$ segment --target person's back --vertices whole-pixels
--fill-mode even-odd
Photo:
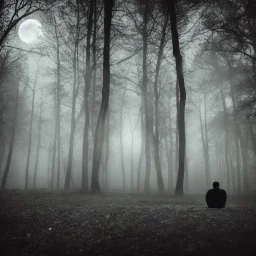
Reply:
[[[208,191],[206,195],[206,201],[209,208],[221,208],[225,207],[226,202],[227,198],[226,191],[219,188],[219,182],[214,182],[213,185],[213,189],[208,190]]]

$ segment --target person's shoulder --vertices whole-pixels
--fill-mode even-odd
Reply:
[[[214,190],[215,189],[210,189],[206,192],[208,193],[212,193]]]
[[[221,192],[225,194],[226,194],[226,191],[224,189],[220,189]]]

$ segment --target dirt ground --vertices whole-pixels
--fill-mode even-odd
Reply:
[[[205,255],[256,255],[256,197],[251,196],[243,197],[229,197],[226,209],[208,209],[205,204],[203,196],[187,196],[183,198],[135,195],[125,195],[107,194],[100,196],[78,193],[62,194],[64,193],[8,191],[0,193],[0,255]]]

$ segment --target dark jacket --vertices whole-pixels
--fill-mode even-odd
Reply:
[[[206,201],[209,208],[221,208],[225,207],[226,202],[227,198],[227,196],[226,191],[218,188],[214,188],[209,190],[208,191],[206,195]]]

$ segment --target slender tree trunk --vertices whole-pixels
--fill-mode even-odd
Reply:
[[[224,112],[225,131],[225,159],[226,165],[227,183],[227,188],[229,192],[231,189],[231,182],[230,171],[230,167],[228,157],[229,148],[228,150],[229,145],[228,138],[229,140],[228,127],[228,114],[225,99],[223,90],[223,86],[221,83],[221,89],[220,87],[221,95],[222,104]]]
[[[86,55],[86,59],[85,78],[84,76],[85,84],[85,91],[84,96],[86,119],[84,127],[83,146],[83,150],[82,171],[82,187],[86,192],[88,189],[88,169],[89,155],[88,157],[89,149],[89,131],[90,121],[89,100],[89,96],[91,84],[91,68],[90,64],[91,58],[91,44],[90,44],[92,32],[93,21],[94,4],[95,0],[90,0],[89,11],[87,30]],[[95,20],[97,18],[95,17],[94,17]],[[94,111],[94,109],[91,110]]]
[[[32,143],[32,130],[33,126],[34,110],[35,94],[35,90],[37,81],[37,77],[35,83],[33,90],[32,107],[31,115],[30,119],[29,136],[28,147],[28,151],[26,164],[26,168],[25,185],[25,189],[28,189],[29,170],[30,164],[31,149]]]
[[[218,143],[216,139],[215,144],[215,151],[216,165],[216,176],[218,181],[220,179],[219,175],[220,171],[219,161],[220,163],[219,158],[219,156]]]
[[[107,121],[106,138],[106,153],[104,165],[103,169],[104,179],[104,187],[106,191],[108,188],[109,169],[109,162],[110,146],[110,114],[110,109],[108,109],[107,114]]]
[[[231,147],[227,148],[229,149],[228,156],[230,168],[231,185],[231,189],[232,187],[233,192],[235,192],[235,175],[234,168],[232,160],[233,156],[232,158],[232,152]]]
[[[17,122],[18,111],[19,99],[19,89],[18,84],[17,82],[16,95],[15,109],[14,112],[13,119],[11,131],[11,135],[7,160],[3,176],[1,185],[1,189],[5,189],[7,178],[8,176],[11,163],[13,151],[15,137]]]
[[[249,128],[250,134],[252,141],[252,147],[255,157],[256,155],[256,137],[253,130],[253,124],[251,120],[249,120]]]
[[[204,125],[205,143],[205,159],[206,163],[207,179],[207,187],[210,187],[211,179],[210,157],[209,152],[209,140],[208,133],[207,116],[207,106],[206,104],[207,100],[206,89],[204,86]]]
[[[130,118],[130,114],[129,117],[129,122],[131,133],[131,161],[130,165],[131,181],[131,192],[134,192],[134,163],[133,154],[134,142],[134,138],[133,129]]]
[[[143,154],[145,150],[144,148],[145,144],[145,127],[143,117],[143,98],[142,96],[141,107],[141,146],[139,160],[137,170],[137,193],[141,192],[140,191],[141,183],[141,175],[142,163],[142,159],[144,154]]]
[[[237,173],[237,187],[238,193],[241,193],[241,173],[240,158],[240,152],[239,141],[237,137],[235,138],[236,152],[236,157]]]
[[[243,154],[242,159],[243,157],[243,187],[244,193],[248,193],[249,189],[248,168],[248,132],[249,131],[245,130],[245,135],[243,141],[244,139],[242,154]]]
[[[41,121],[42,117],[42,103],[41,101],[40,109],[40,113],[38,127],[38,141],[36,155],[36,159],[34,172],[33,183],[33,188],[36,189],[37,174],[39,158],[41,145],[41,133],[42,119]]]
[[[186,96],[186,92],[183,71],[183,63],[182,56],[180,50],[179,35],[177,25],[177,18],[176,7],[174,1],[168,1],[169,5],[169,9],[171,24],[172,42],[173,50],[173,54],[175,58],[176,66],[176,70],[179,87],[179,91],[180,95],[179,100],[179,117],[178,121],[179,135],[179,164],[178,177],[176,186],[175,195],[179,196],[184,194],[183,191],[184,174],[185,160],[186,137],[185,132],[185,112]]]
[[[203,151],[205,166],[205,171],[206,183],[206,187],[209,187],[210,180],[207,166],[206,153],[205,139],[203,125],[202,115],[201,110],[201,106],[199,106],[199,112],[200,126],[201,136]]]
[[[121,162],[122,175],[123,181],[123,191],[127,190],[126,189],[125,182],[125,167],[124,162],[123,145],[123,111],[125,102],[126,88],[125,90],[122,101],[121,107],[120,124],[120,146]]]
[[[173,168],[172,164],[173,154],[172,155],[173,148],[172,143],[172,139],[169,140],[171,140],[170,144],[170,148],[168,145],[169,145],[168,141],[168,137],[166,135],[165,141],[166,155],[168,167],[168,192],[170,193],[172,188],[173,178]],[[171,126],[170,129],[168,130],[171,130]],[[172,136],[171,134],[170,136]]]
[[[3,162],[5,154],[5,150],[6,146],[5,142],[2,142],[1,148],[0,161],[0,174],[2,170],[2,168]]]
[[[178,80],[177,78],[176,85],[176,107],[177,111],[176,120],[176,126],[175,143],[175,173],[178,178],[179,157],[179,130],[178,126],[180,113],[179,100],[179,91]]]
[[[150,131],[151,129],[150,124],[149,107],[148,96],[148,92],[147,87],[148,87],[147,66],[148,42],[148,34],[147,30],[148,24],[148,3],[145,3],[143,18],[143,29],[142,33],[143,45],[143,72],[142,85],[144,105],[145,115],[145,122],[146,126],[145,135],[145,147],[146,169],[145,183],[144,187],[145,193],[149,193],[150,189],[150,173],[151,169],[150,154]]]
[[[159,49],[156,67],[156,71],[155,78],[154,87],[155,107],[155,133],[154,135],[153,128],[152,126],[152,135],[153,139],[154,151],[155,166],[157,173],[158,189],[160,193],[164,193],[164,184],[162,174],[160,158],[159,153],[159,110],[158,112],[159,102],[158,84],[160,68],[163,55],[164,48],[166,35],[166,31],[168,23],[168,16],[165,18],[165,22],[162,30],[162,34]]]
[[[49,190],[51,187],[50,173],[50,169],[51,155],[51,148],[49,148],[48,151],[48,164],[47,179],[47,186]]]
[[[92,94],[92,110],[91,117],[92,135],[94,135],[95,127],[95,107],[96,89],[96,81],[97,67],[96,52],[97,48],[96,50],[97,29],[97,1],[94,1],[93,6],[94,6],[93,11],[94,16],[93,23],[93,33],[92,52],[92,56],[94,68],[93,69],[93,75]]]
[[[111,37],[110,32],[111,32],[112,12],[114,4],[114,0],[104,0],[104,38],[103,61],[103,82],[102,97],[102,101],[99,115],[96,128],[94,139],[93,165],[92,172],[92,177],[91,188],[94,193],[100,192],[99,179],[99,168],[101,160],[103,142],[104,140],[104,127],[107,109],[108,109],[109,98],[110,86],[110,41]]]
[[[54,188],[55,170],[56,156],[56,152],[57,136],[57,123],[55,118],[55,122],[54,137],[53,149],[52,156],[52,163],[51,178],[51,190],[55,189]]]
[[[75,126],[75,116],[76,100],[76,96],[77,76],[77,61],[76,61],[78,57],[77,46],[78,48],[78,41],[77,41],[75,46],[73,60],[73,64],[74,80],[73,84],[72,101],[72,105],[71,124],[70,138],[69,145],[69,150],[68,159],[67,170],[65,180],[65,184],[64,189],[68,191],[69,189],[70,191],[70,183],[72,175],[73,154],[74,146]]]
[[[59,35],[57,30],[57,26],[56,19],[54,19],[55,23],[55,31],[56,43],[57,63],[57,81],[56,100],[56,116],[57,142],[57,190],[61,189],[60,188],[60,145],[60,135],[61,131],[60,130],[61,124],[60,115],[61,109],[60,92],[61,88],[60,79],[60,50]]]
[[[241,175],[240,158],[240,153],[239,140],[242,147],[243,141],[241,131],[236,111],[236,107],[234,91],[232,84],[230,86],[232,104],[233,106],[233,115],[235,123],[235,129],[236,137],[235,139],[236,147],[237,173],[238,191],[238,193],[241,193]],[[245,151],[243,150],[245,149],[241,148],[242,151]],[[242,153],[243,155],[245,154],[243,153]]]

